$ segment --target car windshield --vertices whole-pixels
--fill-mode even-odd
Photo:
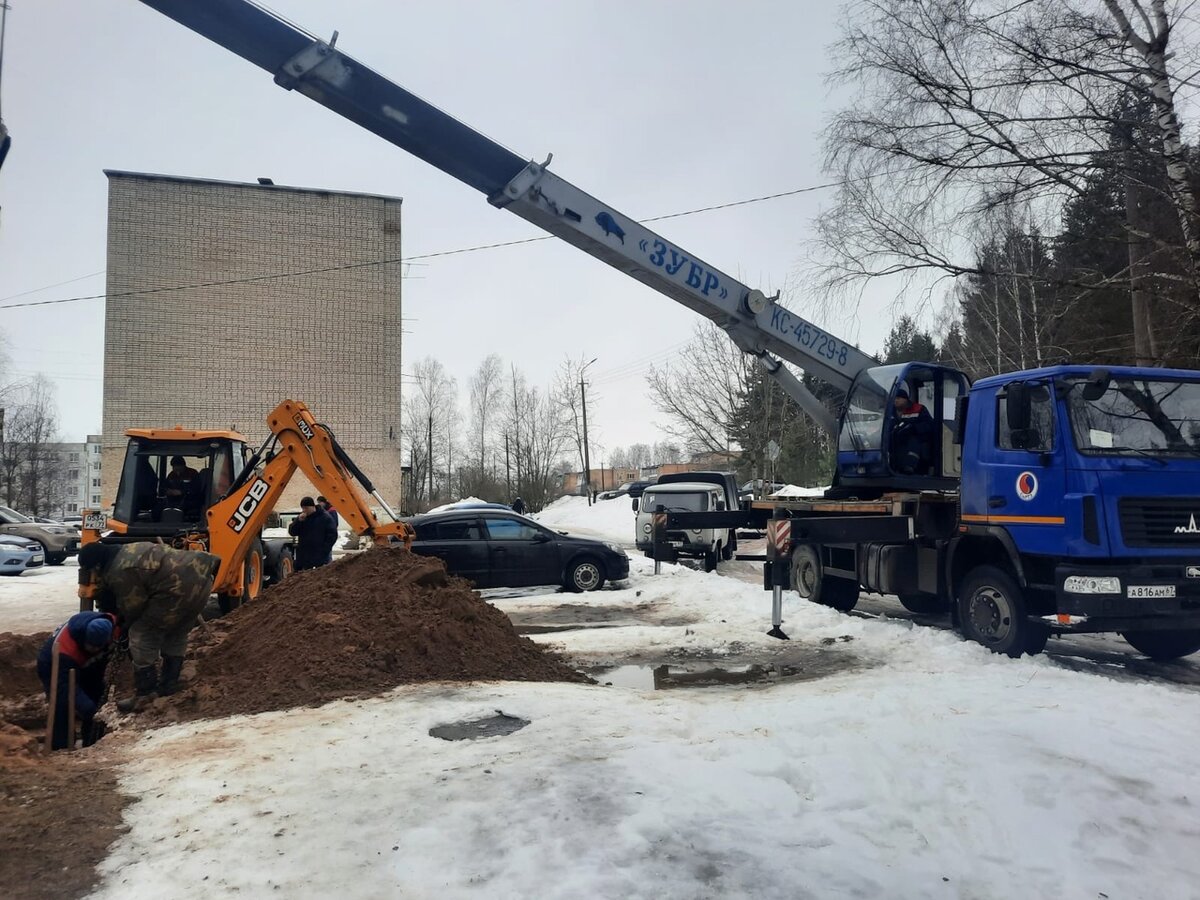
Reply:
[[[30,518],[7,507],[0,506],[0,520],[6,524],[23,524],[33,522]]]
[[[707,495],[699,492],[657,492],[647,491],[643,494],[642,508],[650,512],[654,512],[659,504],[669,511],[693,511],[700,512],[708,510]]]
[[[1077,448],[1082,453],[1090,455],[1200,455],[1200,382],[1115,377],[1097,400],[1086,400],[1083,395],[1084,379],[1071,379],[1068,400],[1071,426]]]

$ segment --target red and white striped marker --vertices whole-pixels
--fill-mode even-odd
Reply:
[[[786,556],[790,550],[791,536],[791,522],[787,519],[770,519],[767,524],[767,537],[768,545],[778,556]]]

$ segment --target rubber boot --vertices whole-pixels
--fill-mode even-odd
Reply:
[[[134,676],[136,696],[118,701],[117,706],[118,710],[124,713],[138,711],[154,695],[158,684],[158,672],[156,666],[135,667]]]
[[[167,696],[175,693],[178,687],[182,667],[185,659],[180,656],[163,656],[161,679],[158,688],[158,695]]]

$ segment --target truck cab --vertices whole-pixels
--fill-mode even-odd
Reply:
[[[1020,608],[1007,610],[1023,617],[1044,617],[1053,630],[1120,631],[1138,650],[1163,659],[1200,650],[1200,379],[1195,372],[1154,368],[1059,366],[982,379],[970,391],[962,434],[963,455],[971,461],[962,469],[960,536],[952,570],[961,575],[984,554],[993,553],[1021,588]],[[962,615],[978,617],[978,628],[1006,612],[982,597],[963,597]]]
[[[839,422],[837,464],[833,490],[863,496],[890,490],[956,490],[961,472],[961,452],[955,440],[955,420],[958,400],[970,390],[967,377],[956,369],[928,363],[908,363],[867,368],[857,375],[848,393]],[[906,411],[898,408],[907,399]]]

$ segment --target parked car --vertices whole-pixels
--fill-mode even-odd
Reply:
[[[647,489],[639,500],[633,501],[636,514],[635,532],[637,548],[648,556],[652,555],[653,542],[652,517],[659,505],[667,511],[708,512],[729,509],[723,485],[704,482],[678,482],[669,484],[657,484]],[[719,559],[730,560],[736,547],[736,529],[673,529],[667,532],[667,540],[681,556],[703,559],[705,571],[714,571]]]
[[[762,479],[755,479],[744,483],[740,486],[739,491],[740,496],[744,499],[756,497],[766,497],[786,487],[786,483],[766,481]]]
[[[20,575],[28,569],[41,567],[46,559],[41,545],[38,541],[11,534],[0,534],[0,575]]]
[[[645,488],[655,483],[654,481],[636,481],[623,484],[617,489],[602,492],[597,495],[597,500],[604,500],[617,499],[624,496],[635,498],[641,497]]]
[[[77,554],[80,535],[73,529],[61,524],[40,524],[8,507],[0,506],[0,534],[14,534],[37,542],[42,546],[45,562],[52,566],[62,565],[68,557]]]
[[[459,509],[417,516],[409,520],[417,533],[411,549],[416,553],[441,558],[450,573],[470,580],[477,588],[508,587],[560,584],[574,592],[597,590],[607,581],[618,581],[629,577],[629,560],[624,551],[615,544],[555,532],[510,510],[479,507]]]
[[[80,531],[83,525],[83,516],[74,515],[72,516],[64,516],[62,519],[62,524]]]

